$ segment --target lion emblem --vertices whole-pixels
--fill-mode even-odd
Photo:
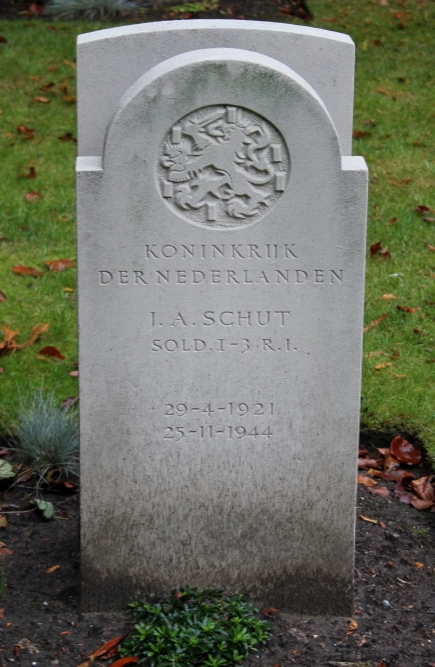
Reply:
[[[173,126],[163,142],[160,155],[159,176],[162,196],[171,208],[194,222],[210,227],[239,227],[256,221],[263,216],[280,197],[287,184],[289,167],[289,160],[287,148],[281,135],[270,123],[253,112],[238,107],[226,106],[213,106],[201,109],[185,117]]]

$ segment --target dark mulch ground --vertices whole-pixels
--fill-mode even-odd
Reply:
[[[327,666],[378,667],[384,659],[386,667],[432,667],[435,663],[435,556],[432,548],[435,543],[435,512],[421,512],[400,502],[392,494],[388,497],[373,496],[363,487],[359,485],[357,514],[382,522],[386,527],[357,518],[357,542],[354,619],[359,626],[352,632],[348,625],[350,619],[294,616],[283,612],[276,615],[274,636],[269,645],[246,660],[245,667]],[[107,640],[124,632],[126,628],[124,617],[101,616],[93,620],[81,615],[79,609],[79,590],[78,495],[46,494],[56,507],[57,519],[47,522],[34,512],[7,515],[9,525],[1,531],[0,538],[14,554],[7,557],[7,592],[0,601],[0,666],[15,664],[21,667],[60,665],[64,667],[77,667],[90,653]],[[15,488],[4,495],[3,512],[28,508],[29,488]],[[393,490],[394,482],[385,482]]]

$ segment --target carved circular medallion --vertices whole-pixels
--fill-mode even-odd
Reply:
[[[196,110],[179,120],[168,132],[161,146],[158,169],[158,178],[162,197],[171,210],[194,224],[210,228],[237,228],[253,224],[269,212],[281,196],[287,186],[290,164],[287,146],[279,131],[268,121],[252,111],[235,106],[213,105]]]

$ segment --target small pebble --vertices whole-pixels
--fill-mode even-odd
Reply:
[[[392,608],[391,607],[391,603],[387,600],[383,600],[382,602],[382,606],[386,609]]]

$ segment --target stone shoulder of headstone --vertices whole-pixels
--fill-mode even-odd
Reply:
[[[201,19],[193,21],[170,21],[112,28],[80,35],[77,46],[78,78],[78,112],[81,119],[78,137],[79,155],[101,155],[105,129],[122,95],[140,76],[158,63],[184,52],[216,47],[237,48],[258,52],[278,60],[298,73],[316,90],[329,112],[337,130],[343,155],[350,155],[353,114],[354,61],[354,43],[349,36],[341,33],[308,27],[267,22]]]

